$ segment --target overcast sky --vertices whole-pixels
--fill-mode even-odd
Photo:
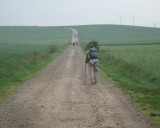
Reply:
[[[140,26],[153,26],[153,22],[157,22],[155,26],[160,27],[160,0],[0,0],[0,26],[9,25],[14,26],[16,25],[35,26],[35,25],[40,26],[55,26],[74,25],[97,24],[120,24],[120,18],[121,16],[121,21],[123,25],[133,25],[133,16],[135,19],[135,25]]]

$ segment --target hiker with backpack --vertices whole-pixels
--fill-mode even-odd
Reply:
[[[93,44],[90,44],[89,47],[90,47],[89,51],[86,56],[86,63],[88,63],[89,71],[90,76],[91,84],[96,84],[97,83],[97,79],[98,65],[98,60],[99,56],[98,58],[98,52],[96,48],[95,48]]]

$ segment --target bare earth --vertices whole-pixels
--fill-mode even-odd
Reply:
[[[21,85],[18,90],[8,97],[6,99],[4,103],[0,105],[0,128],[153,128],[150,122],[146,117],[142,115],[130,104],[129,100],[129,96],[123,93],[120,89],[116,87],[111,83],[106,80],[101,74],[98,74],[98,81],[97,85],[91,85],[89,81],[88,70],[87,71],[87,83],[88,84],[84,85],[84,62],[85,58],[80,48],[78,46],[74,48],[71,47],[64,52],[64,54],[59,57],[51,63],[42,71],[34,78],[28,81]],[[76,33],[76,30],[73,30],[73,33]]]

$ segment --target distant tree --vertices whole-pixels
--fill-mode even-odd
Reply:
[[[95,48],[99,51],[100,49],[97,41],[93,40],[91,41],[86,45],[85,49],[88,50],[91,43],[92,44],[93,44]]]

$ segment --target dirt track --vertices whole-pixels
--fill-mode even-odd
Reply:
[[[111,83],[106,80],[102,75],[98,74],[98,85],[90,85],[88,76],[87,79],[87,83],[88,84],[84,85],[84,55],[79,47],[71,48],[66,50],[64,54],[62,55],[49,65],[38,75],[34,78],[28,81],[21,85],[19,89],[6,99],[4,103],[0,105],[0,128],[153,128],[149,121],[143,115],[139,114],[134,107],[130,104],[128,100],[129,96],[123,93],[120,89],[116,87]],[[76,32],[74,29],[73,31],[75,34]]]

